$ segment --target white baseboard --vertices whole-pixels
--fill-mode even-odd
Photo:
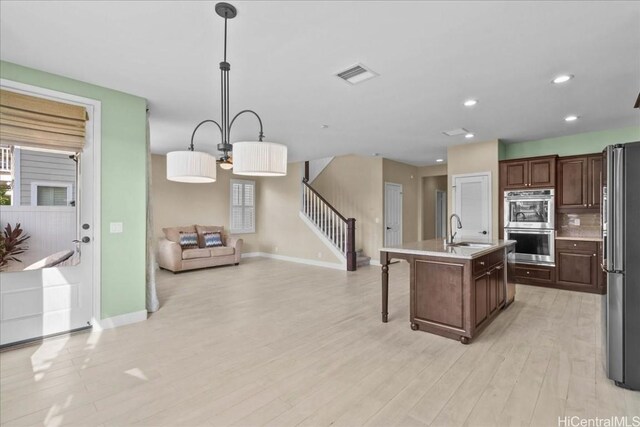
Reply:
[[[100,330],[109,329],[146,320],[147,320],[147,310],[142,310],[136,312],[128,313],[99,320],[94,321],[93,326],[94,330]]]
[[[322,267],[341,270],[346,271],[346,263],[343,264],[339,263],[333,263],[321,261],[307,259],[287,256],[268,253],[262,252],[252,252],[240,255],[243,258],[262,257],[267,258],[309,265]]]
[[[369,265],[376,266],[381,266],[379,259],[370,259]]]

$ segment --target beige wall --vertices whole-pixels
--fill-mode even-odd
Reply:
[[[383,159],[383,182],[402,184],[402,239],[403,243],[413,242],[419,240],[419,201],[420,179],[418,175],[418,167],[402,163],[387,159]],[[383,187],[383,196],[384,194],[384,185]]]
[[[433,176],[426,176],[422,178],[422,201],[423,205],[422,226],[422,239],[426,240],[435,238],[435,220],[436,190],[447,191],[447,175]],[[449,195],[447,192],[447,200]]]
[[[356,249],[363,249],[365,254],[375,259],[379,259],[379,250],[383,244],[383,184],[383,175],[382,158],[348,155],[334,158],[332,162],[328,165],[312,183],[313,187],[342,214],[346,217],[352,217],[356,219]]]
[[[496,239],[499,237],[498,226],[498,208],[499,172],[499,143],[497,139],[492,141],[470,144],[465,144],[449,147],[447,155],[448,159],[447,169],[448,179],[448,187],[451,188],[453,175],[480,172],[491,172],[492,212],[492,237]],[[453,211],[453,197],[448,197],[448,210],[449,216]]]
[[[340,261],[303,221],[299,216],[301,199],[301,186],[303,163],[289,163],[287,177],[261,178],[257,211],[257,225],[259,232],[259,251],[279,255],[332,263],[339,263]]]
[[[218,168],[216,182],[207,184],[190,184],[173,182],[166,179],[166,155],[152,155],[152,197],[155,238],[163,237],[162,228],[166,227],[197,224],[204,225],[222,225],[229,230],[230,206],[230,180],[233,176],[231,172]],[[234,235],[244,240],[243,252],[253,252],[258,250],[258,234],[260,231],[259,224],[256,224],[256,233]],[[260,191],[261,183],[256,179],[256,202],[260,202]]]
[[[437,165],[418,167],[418,177],[438,176],[447,175],[447,164],[439,164]]]

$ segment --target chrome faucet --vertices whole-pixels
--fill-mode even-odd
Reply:
[[[454,243],[454,239],[457,234],[458,233],[453,231],[453,226],[451,226],[451,222],[454,217],[455,217],[457,221],[456,225],[457,229],[462,229],[462,225],[460,217],[456,214],[455,213],[450,216],[449,222],[450,221],[451,230],[450,234],[450,238],[449,242],[446,243],[449,245],[453,245]]]

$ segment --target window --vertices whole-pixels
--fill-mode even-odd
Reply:
[[[72,183],[44,182],[31,182],[31,206],[68,206],[73,205],[72,200]]]
[[[231,191],[230,233],[255,233],[255,181],[239,180],[231,179]]]

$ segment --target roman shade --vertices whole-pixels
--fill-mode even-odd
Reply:
[[[88,116],[84,107],[31,96],[5,90],[0,90],[0,139],[5,143],[27,147],[74,152],[82,152],[85,141],[85,126]]]

